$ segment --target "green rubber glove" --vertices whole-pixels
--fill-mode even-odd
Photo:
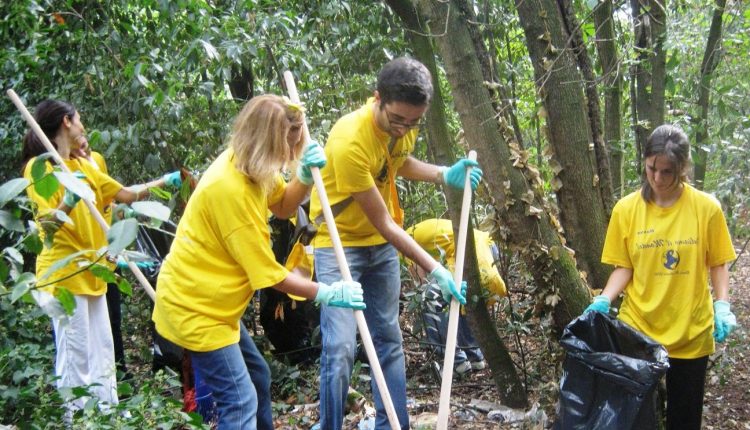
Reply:
[[[609,298],[603,295],[598,296],[594,297],[593,302],[583,311],[586,313],[592,311],[598,312],[606,314],[609,314],[611,302]]]
[[[482,179],[483,173],[476,161],[465,159],[461,159],[452,166],[448,167],[443,166],[441,169],[443,180],[445,184],[457,189],[463,190],[464,189],[467,167],[473,167],[470,174],[471,189],[475,191]]]
[[[723,342],[730,333],[735,329],[737,324],[735,315],[730,310],[730,304],[726,301],[718,300],[714,302],[714,323],[715,323],[713,335],[714,339],[718,342]]]
[[[318,291],[314,300],[319,303],[330,306],[334,306],[346,308],[351,308],[357,310],[364,310],[366,306],[363,300],[363,291],[359,282],[351,281],[338,281],[328,285],[324,283],[318,282]]]
[[[321,168],[325,166],[327,161],[324,150],[316,141],[311,140],[304,151],[296,172],[297,177],[301,183],[308,186],[312,185],[314,181],[313,180],[311,171],[311,167],[316,167]]]
[[[155,263],[152,261],[137,261],[135,263],[138,268],[142,270],[149,270],[155,267]],[[116,268],[122,270],[129,269],[128,263],[123,258],[118,256],[116,263]]]
[[[437,266],[430,274],[434,282],[440,287],[443,297],[446,302],[450,303],[451,298],[455,298],[459,303],[464,304],[466,303],[465,293],[466,289],[465,282],[463,282],[461,288],[463,293],[457,288],[452,274],[443,266]]]
[[[173,188],[177,188],[178,189],[182,187],[182,180],[180,171],[175,171],[164,175],[163,177],[165,184]]]

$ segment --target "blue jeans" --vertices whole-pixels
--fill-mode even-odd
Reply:
[[[219,417],[218,430],[273,429],[270,388],[271,377],[270,368],[252,340],[244,325],[240,323],[240,342],[213,351],[205,352],[190,351],[193,367],[197,370],[213,396]]]
[[[364,314],[383,373],[402,429],[409,429],[409,420],[406,405],[406,386],[405,363],[402,345],[402,334],[399,324],[400,266],[396,249],[390,243],[376,246],[358,247],[348,247],[344,250],[353,280],[360,282],[364,291],[364,300],[367,306]],[[320,425],[323,430],[338,430],[342,428],[345,404],[356,352],[356,320],[351,309],[322,306],[321,311],[322,350],[321,361]],[[316,277],[319,281],[328,284],[341,280],[339,268],[332,248],[317,248],[314,256]],[[376,429],[390,429],[385,409],[374,376],[371,381],[376,411]]]
[[[443,300],[441,291],[438,285],[430,283],[425,286],[424,299],[423,303],[425,307],[424,316],[426,333],[428,342],[436,346],[436,352],[442,357],[444,354],[449,318],[448,308],[451,306]],[[459,312],[458,326],[456,344],[458,348],[455,351],[455,366],[468,360],[471,362],[479,362],[484,360],[483,354],[477,344],[464,315]]]

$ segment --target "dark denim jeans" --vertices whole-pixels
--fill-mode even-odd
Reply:
[[[240,339],[238,343],[208,352],[190,352],[193,367],[197,370],[213,396],[219,417],[218,430],[245,430],[252,429],[273,430],[270,388],[271,377],[270,368],[252,340],[244,325],[240,322]]]
[[[400,287],[400,265],[396,249],[390,243],[376,246],[358,247],[348,247],[344,250],[353,280],[360,282],[364,291],[364,300],[367,306],[364,314],[397,416],[403,429],[409,429],[409,420],[406,405],[406,386],[405,363],[402,345],[402,335],[398,320]],[[356,342],[357,325],[352,309],[322,306],[321,313],[322,350],[321,363],[320,424],[324,430],[341,430],[343,421],[345,404],[357,347]],[[315,252],[315,271],[318,281],[330,284],[341,279],[333,248],[317,248]],[[391,429],[375,378],[372,378],[371,384],[377,412],[376,429]]]

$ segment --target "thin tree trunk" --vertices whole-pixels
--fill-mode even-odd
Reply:
[[[568,38],[561,13],[555,0],[516,0],[517,11],[526,36],[526,42],[534,69],[536,85],[545,107],[548,139],[553,152],[552,167],[557,176],[553,181],[560,208],[561,219],[565,234],[576,254],[576,260],[579,266],[587,275],[591,286],[602,287],[606,282],[612,269],[599,261],[606,233],[608,206],[603,198],[604,194],[612,195],[611,187],[602,192],[596,156],[583,86],[583,78],[579,71],[574,53],[568,46]]]
[[[646,140],[653,129],[664,122],[665,101],[664,97],[665,85],[665,58],[664,41],[666,37],[666,0],[631,0],[631,9],[634,28],[635,48],[637,55],[637,61],[632,69],[633,73],[632,79],[636,81],[635,100],[630,102],[635,103],[637,121],[634,125],[635,129],[637,146],[642,149],[645,145]]]
[[[494,381],[498,388],[504,403],[514,407],[526,407],[528,402],[526,392],[506,345],[495,328],[496,326],[490,315],[480,290],[480,276],[475,251],[473,229],[470,221],[466,246],[466,261],[464,278],[469,286],[467,296],[479,298],[470,302],[474,305],[468,306],[467,319],[491,369]],[[436,80],[438,76],[431,39],[422,35],[429,31],[420,21],[414,6],[409,0],[387,0],[386,2],[396,14],[400,16],[406,28],[413,33],[408,33],[417,58],[425,64]],[[435,92],[427,116],[429,135],[429,148],[438,163],[447,164],[454,161],[450,138],[446,125],[445,105],[439,85],[435,82]],[[446,188],[453,227],[458,227],[460,218],[461,194]]]
[[[596,29],[596,46],[602,70],[604,101],[604,139],[610,155],[610,168],[615,199],[622,197],[624,184],[623,177],[623,163],[624,143],[622,139],[622,78],[615,38],[612,0],[603,0],[595,8],[593,12]]]
[[[722,28],[723,16],[726,0],[715,0],[715,6],[701,67],[701,71],[698,104],[699,113],[696,119],[697,125],[694,146],[696,156],[694,163],[694,182],[699,189],[703,189],[707,162],[707,153],[704,148],[708,143],[708,122],[711,80],[721,58]]]
[[[541,309],[552,309],[554,320],[554,327],[559,334],[570,320],[580,314],[590,300],[590,294],[579,276],[574,261],[563,245],[554,220],[542,199],[538,172],[526,163],[528,155],[520,149],[509,126],[495,119],[496,113],[489,100],[490,94],[485,86],[482,70],[465,20],[454,2],[437,2],[419,0],[419,10],[431,19],[430,24],[446,73],[469,146],[477,151],[485,173],[485,183],[490,190],[490,198],[501,228],[496,234],[517,249],[537,284]]]
[[[596,157],[597,175],[601,196],[607,220],[614,205],[612,178],[610,167],[609,152],[604,140],[602,129],[601,110],[593,67],[584,43],[580,25],[575,15],[571,0],[558,0],[562,20],[579,68],[584,80],[584,88],[589,127],[590,129]]]

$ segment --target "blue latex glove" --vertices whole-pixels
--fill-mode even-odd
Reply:
[[[135,263],[138,268],[142,270],[149,270],[154,268],[155,264],[153,261],[137,261]],[[128,264],[122,257],[118,257],[116,262],[116,266],[119,270],[129,269]]]
[[[737,324],[735,315],[730,310],[730,304],[726,301],[718,300],[714,302],[714,321],[715,325],[713,335],[714,339],[718,342],[723,342],[730,333],[735,329]]]
[[[328,285],[324,283],[318,282],[318,291],[314,300],[319,303],[331,306],[350,308],[357,310],[364,310],[366,306],[363,300],[363,291],[360,283],[353,281],[338,281]]]
[[[466,289],[465,282],[462,282],[461,291],[458,290],[453,279],[453,275],[448,270],[442,266],[437,266],[430,274],[434,281],[441,288],[443,299],[450,304],[451,298],[455,298],[459,303],[464,304],[466,303],[465,293]]]
[[[472,190],[475,190],[482,179],[483,173],[476,161],[465,159],[461,159],[452,166],[450,167],[442,167],[442,174],[444,183],[454,188],[462,190],[464,189],[467,167],[473,167],[470,174],[470,179]]]
[[[163,176],[166,185],[178,189],[182,187],[182,180],[180,171],[174,171]]]
[[[603,295],[598,296],[594,297],[593,302],[585,309],[584,313],[592,311],[599,312],[605,314],[609,314],[611,301],[608,297]]]
[[[62,202],[71,209],[74,208],[81,198],[76,194],[70,191],[66,187]],[[85,174],[79,171],[76,171],[71,173],[79,180],[85,180],[86,178]]]
[[[327,161],[323,148],[315,141],[311,140],[304,151],[296,172],[299,181],[308,186],[312,185],[314,181],[313,180],[310,168],[315,167],[321,168],[325,166]]]

